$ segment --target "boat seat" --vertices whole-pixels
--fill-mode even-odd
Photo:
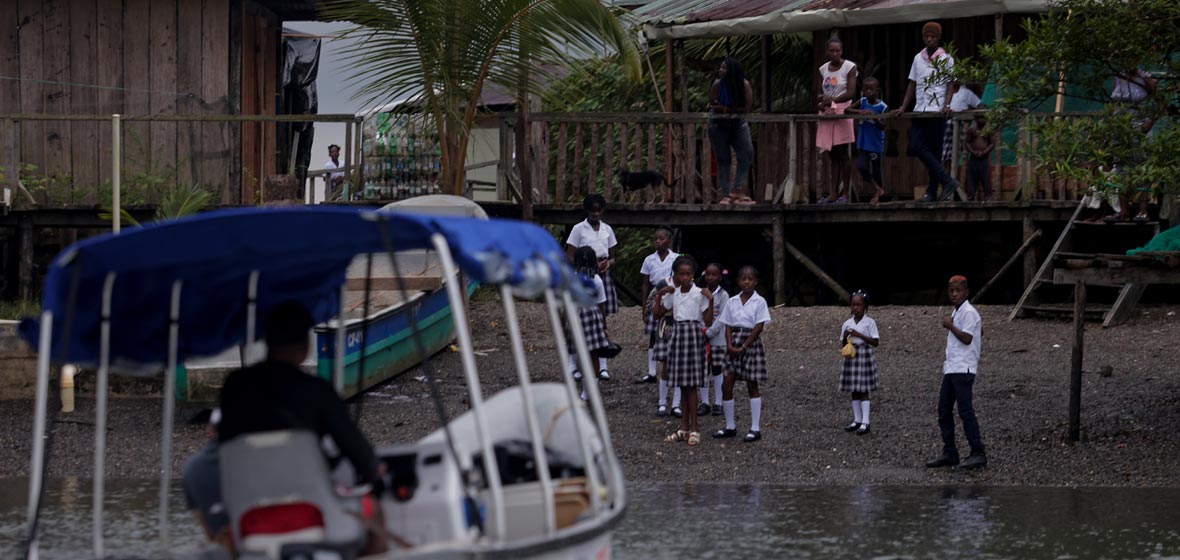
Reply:
[[[230,519],[236,550],[244,557],[280,558],[285,546],[293,545],[303,550],[320,546],[326,550],[336,551],[346,557],[354,556],[364,543],[365,533],[360,520],[346,510],[345,501],[338,496],[331,483],[328,465],[322,453],[319,439],[313,432],[301,430],[283,430],[242,435],[221,445],[219,450],[222,501]]]

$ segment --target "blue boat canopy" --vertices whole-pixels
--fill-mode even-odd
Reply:
[[[245,336],[248,285],[252,271],[258,271],[257,317],[264,318],[274,305],[291,299],[304,305],[318,323],[337,315],[339,294],[349,264],[356,255],[394,251],[432,248],[435,234],[444,236],[460,270],[481,283],[511,285],[523,297],[535,297],[548,287],[570,290],[580,304],[592,299],[592,290],[568,266],[559,245],[547,230],[525,222],[419,215],[337,207],[261,208],[216,211],[84,240],[58,254],[47,273],[42,300],[42,309],[53,313],[51,360],[90,366],[98,364],[103,286],[108,274],[114,273],[111,315],[111,367],[125,371],[159,367],[166,361],[171,295],[175,282],[181,282],[178,359],[213,355],[242,343]],[[19,327],[22,337],[37,348],[40,334],[39,319],[25,319]]]

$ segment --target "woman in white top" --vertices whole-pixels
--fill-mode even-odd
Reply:
[[[874,349],[879,343],[879,334],[876,322],[866,315],[868,307],[868,295],[862,291],[856,291],[850,298],[851,317],[844,322],[841,328],[840,345],[851,342],[856,352],[854,357],[844,357],[840,378],[840,391],[851,393],[854,421],[845,427],[845,431],[863,435],[870,432],[870,407],[869,392],[880,388],[879,375]]]
[[[723,409],[727,427],[714,433],[713,438],[730,438],[736,435],[733,389],[736,380],[745,380],[750,400],[751,418],[751,427],[745,438],[746,443],[761,440],[760,429],[761,401],[758,383],[767,380],[766,354],[760,338],[765,325],[771,321],[767,303],[756,291],[758,276],[757,270],[751,266],[745,266],[739,272],[739,285],[741,292],[731,298],[724,308],[720,320],[726,327],[728,346],[727,370],[723,386]]]
[[[842,115],[856,97],[858,86],[858,72],[856,64],[843,58],[842,43],[840,39],[833,37],[827,43],[828,62],[819,67],[822,92],[819,96],[818,107],[821,115]],[[839,120],[820,120],[817,124],[816,146],[821,150],[826,150],[831,161],[833,184],[826,197],[820,199],[820,203],[844,202],[843,189],[850,184],[851,176],[850,154],[851,146],[855,141],[854,123],[849,118]]]
[[[705,329],[713,323],[713,295],[707,288],[703,289],[692,283],[696,273],[696,263],[690,256],[682,255],[672,265],[679,287],[666,286],[656,294],[656,318],[661,320],[666,313],[671,312],[674,320],[673,332],[669,347],[667,365],[670,384],[682,388],[688,413],[681,415],[681,429],[665,438],[665,442],[687,441],[690,446],[700,445],[700,437],[696,412],[697,389],[707,383],[705,356]]]
[[[574,251],[580,247],[590,247],[594,250],[598,259],[599,274],[603,282],[607,300],[604,308],[607,317],[618,312],[618,299],[613,277],[609,270],[613,264],[618,243],[612,228],[601,220],[607,203],[599,193],[592,193],[585,197],[583,203],[587,218],[573,227],[566,243],[567,259],[573,260]],[[604,380],[609,380],[606,358],[599,358],[599,376]]]

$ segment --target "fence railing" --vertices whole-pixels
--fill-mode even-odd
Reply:
[[[709,119],[717,117],[704,113],[535,113],[530,115],[529,148],[524,154],[534,203],[577,203],[589,192],[600,192],[612,203],[650,202],[658,193],[624,193],[615,174],[619,169],[659,171],[671,184],[672,199],[661,201],[676,204],[711,204],[720,199],[715,155],[707,134]],[[881,118],[875,116],[839,116],[752,114],[745,117],[750,126],[755,155],[746,182],[748,194],[757,201],[789,204],[812,202],[834,190],[835,184],[831,160],[816,147],[816,127],[824,120]],[[997,200],[1026,199],[1076,199],[1080,187],[1075,181],[1053,180],[1031,160],[1000,143],[992,155],[992,180]],[[882,118],[886,133],[884,188],[893,199],[909,200],[926,187],[927,174],[917,159],[907,155],[910,125],[912,118],[947,118],[929,113],[908,113],[896,118]],[[520,122],[518,114],[502,114],[500,185],[519,200],[520,179],[512,158],[517,149],[513,140]],[[1029,129],[1033,118],[1093,118],[1094,113],[1030,114],[1006,135],[1022,148],[1036,145]],[[953,153],[962,154],[962,131],[974,112],[956,114],[952,124]],[[967,174],[960,156],[952,159],[947,170],[964,182]],[[854,169],[851,174],[854,190],[862,184]]]

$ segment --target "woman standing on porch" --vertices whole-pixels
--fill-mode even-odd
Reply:
[[[842,41],[835,36],[827,41],[826,50],[829,61],[819,67],[822,91],[819,97],[818,109],[821,115],[842,115],[856,96],[858,85],[858,70],[855,63],[843,58]],[[827,152],[831,162],[833,187],[825,198],[820,199],[819,203],[845,202],[844,188],[850,185],[851,179],[850,157],[852,144],[855,140],[854,125],[851,119],[842,120],[820,120],[817,124],[816,147]]]
[[[753,150],[749,126],[745,118],[727,116],[750,113],[753,102],[753,90],[745,76],[740,62],[733,57],[726,57],[719,67],[717,79],[712,83],[709,93],[708,110],[715,115],[727,115],[723,118],[710,118],[708,125],[708,134],[717,163],[718,182],[723,192],[723,197],[718,204],[726,205],[732,203],[749,205],[754,203],[752,199],[743,193],[742,188],[747,177],[753,156]],[[730,178],[731,164],[731,148],[737,157],[737,168],[731,184]]]

